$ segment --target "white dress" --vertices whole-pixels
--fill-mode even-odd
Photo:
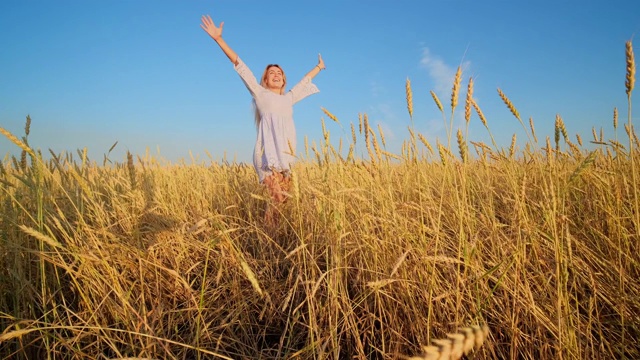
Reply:
[[[257,137],[254,151],[253,160],[255,169],[261,182],[274,171],[289,173],[291,164],[295,161],[296,141],[296,134],[293,119],[293,105],[302,99],[319,91],[315,84],[311,83],[311,78],[306,76],[289,91],[282,95],[277,94],[261,86],[249,68],[238,58],[237,63],[234,67],[253,97],[257,109],[260,115],[260,120],[257,131]]]

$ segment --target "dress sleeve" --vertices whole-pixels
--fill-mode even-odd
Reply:
[[[316,85],[312,83],[311,78],[306,75],[300,82],[293,87],[290,91],[292,95],[293,103],[294,104],[308,96],[312,95],[319,92],[319,91]]]
[[[243,81],[245,85],[254,98],[261,87],[257,81],[254,75],[245,63],[238,57],[237,60],[237,65],[233,65],[235,70],[239,75]]]

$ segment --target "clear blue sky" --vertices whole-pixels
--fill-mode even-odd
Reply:
[[[431,142],[445,137],[441,116],[428,92],[434,90],[445,105],[449,103],[453,75],[458,64],[464,65],[463,89],[469,77],[474,76],[475,95],[499,144],[508,146],[513,133],[524,139],[523,129],[498,97],[496,89],[501,88],[514,103],[525,121],[533,117],[540,141],[552,133],[556,113],[562,116],[571,135],[579,132],[585,140],[591,139],[591,127],[604,128],[606,136],[612,137],[612,109],[618,106],[622,123],[627,115],[625,87],[625,41],[640,33],[640,0],[449,1],[333,0],[314,1],[94,0],[1,0],[0,5],[0,126],[21,137],[27,113],[32,117],[30,144],[48,153],[49,148],[58,153],[88,147],[90,157],[98,162],[115,141],[119,141],[112,158],[121,162],[127,150],[142,156],[147,148],[171,161],[189,157],[189,151],[206,160],[205,149],[215,157],[250,161],[255,137],[249,94],[224,54],[199,26],[202,14],[210,14],[216,23],[225,21],[223,37],[258,76],[268,62],[283,66],[290,86],[315,65],[321,52],[328,68],[314,80],[321,92],[297,104],[294,110],[300,152],[304,149],[303,137],[321,140],[322,106],[338,116],[345,129],[326,119],[334,141],[340,136],[350,139],[349,122],[357,123],[358,113],[368,113],[373,124],[383,127],[391,150],[397,151],[410,123],[405,100],[405,79],[412,79],[415,125]],[[470,125],[470,139],[490,142],[475,113]],[[20,153],[14,145],[0,136],[0,156]],[[640,93],[635,93],[634,109],[640,115]],[[636,56],[640,59],[640,41],[636,42]]]

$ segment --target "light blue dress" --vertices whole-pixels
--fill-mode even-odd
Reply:
[[[238,58],[237,63],[234,67],[254,99],[256,107],[260,115],[260,120],[257,130],[257,135],[253,158],[254,167],[261,182],[274,171],[289,173],[291,164],[295,161],[296,141],[296,134],[293,119],[293,105],[305,97],[319,92],[318,88],[311,82],[311,78],[306,76],[289,91],[283,95],[277,94],[261,86],[249,68]]]

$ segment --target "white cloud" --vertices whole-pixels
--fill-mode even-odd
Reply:
[[[430,77],[434,84],[433,89],[441,100],[450,96],[454,78],[457,70],[457,66],[452,66],[445,63],[439,56],[432,54],[429,48],[424,47],[420,61],[420,65],[427,70]],[[462,63],[462,70],[464,71],[470,67],[470,61],[466,61]]]
[[[425,47],[420,60],[420,66],[427,70],[429,76],[433,83],[433,89],[440,100],[446,112],[449,108],[452,88],[455,75],[458,65],[449,65],[440,57],[431,53],[429,49]],[[465,82],[461,80],[458,105],[453,128],[454,132],[457,127],[463,126],[464,122],[464,112],[459,110],[460,105],[464,100],[466,90],[466,86]],[[440,132],[445,130],[444,124],[440,121],[433,120],[428,122],[430,131],[434,133]],[[463,79],[465,78],[464,74],[471,66],[471,61],[464,61],[461,65],[463,73]],[[447,122],[451,120],[447,118]]]
[[[386,90],[384,86],[383,86],[378,82],[374,80],[372,80],[370,85],[370,89],[372,97],[376,98],[386,93]]]

